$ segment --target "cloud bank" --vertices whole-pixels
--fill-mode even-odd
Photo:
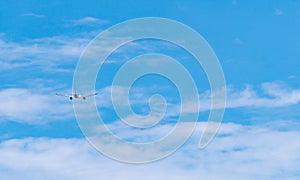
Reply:
[[[84,139],[64,139],[36,138],[14,139],[3,141],[0,144],[0,179],[7,179],[100,179],[110,179],[115,180],[122,179],[126,180],[143,179],[196,179],[273,179],[296,179],[300,177],[299,171],[300,147],[300,142],[294,137],[299,137],[300,131],[281,131],[275,129],[251,126],[245,126],[231,123],[223,124],[218,135],[206,149],[202,150],[197,149],[198,135],[203,127],[204,123],[198,123],[198,131],[181,149],[171,156],[167,158],[154,163],[141,165],[134,165],[119,163],[104,157],[93,149]]]

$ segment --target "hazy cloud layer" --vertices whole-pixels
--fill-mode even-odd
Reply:
[[[60,139],[38,138],[14,139],[3,141],[0,145],[0,169],[5,169],[0,175],[1,179],[68,179],[110,179],[114,180],[122,179],[126,180],[143,179],[219,179],[251,179],[249,177],[259,179],[295,179],[299,178],[299,156],[300,144],[295,137],[299,137],[300,131],[281,131],[273,129],[251,126],[246,127],[238,124],[223,124],[219,134],[209,146],[203,150],[198,150],[197,146],[199,135],[204,124],[199,123],[198,131],[189,142],[184,145],[180,150],[170,157],[157,162],[140,166],[120,163],[106,158],[96,152],[84,139]]]

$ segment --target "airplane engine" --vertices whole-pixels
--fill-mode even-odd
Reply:
[[[86,97],[83,97],[83,100],[86,100]]]
[[[70,100],[73,100],[73,97],[69,97]]]

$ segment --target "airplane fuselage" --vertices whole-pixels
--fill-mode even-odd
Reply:
[[[68,98],[71,100],[75,99],[79,99],[82,98],[84,101],[86,98],[86,97],[79,94],[74,94]]]
[[[67,95],[58,93],[56,93],[56,95],[61,96],[67,97],[71,100],[76,99],[81,99],[86,100],[87,97],[94,96],[98,94],[99,93],[94,93],[86,95],[81,95],[76,93],[76,90],[75,93],[71,95]]]

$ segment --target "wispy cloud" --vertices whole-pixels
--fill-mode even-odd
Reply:
[[[55,71],[56,70],[62,70],[58,67],[71,64],[74,65],[87,46],[90,42],[99,32],[92,31],[87,33],[82,33],[76,34],[72,36],[60,36],[46,37],[35,39],[31,39],[19,42],[7,41],[4,37],[0,39],[0,69],[7,70],[18,68],[39,66],[45,70]],[[103,41],[95,47],[93,49],[89,55],[91,55],[96,59],[98,58],[97,53],[100,49],[102,53],[103,52],[110,52],[112,44],[109,40]],[[111,60],[109,61],[105,61],[105,63],[119,63],[125,61],[115,60]],[[133,49],[134,47],[133,42],[129,47]],[[129,48],[121,51],[128,51]]]
[[[43,18],[46,16],[44,15],[33,13],[25,13],[21,15],[24,16],[36,18]]]
[[[227,100],[226,107],[227,109],[242,108],[246,107],[251,108],[268,108],[285,107],[293,105],[300,103],[300,89],[294,89],[290,87],[286,84],[282,82],[269,82],[265,83],[261,83],[260,88],[255,88],[251,85],[245,85],[245,89],[239,89],[233,86],[227,86]],[[183,104],[182,104],[184,112],[191,113],[202,111],[206,111],[210,110],[211,106],[211,95],[210,91],[206,91],[199,94],[200,104],[200,109],[197,108],[196,101],[189,101]],[[150,87],[144,89],[138,88],[132,88],[134,93],[130,97],[130,105],[140,104],[138,105],[148,104],[150,95],[154,92]],[[101,108],[102,107],[113,108],[111,100],[111,87],[110,86],[100,90],[100,96],[96,98]],[[118,97],[116,104],[123,106],[126,106],[128,101],[129,96],[127,94],[125,87],[115,87],[116,97]],[[167,112],[171,115],[178,114],[180,110],[180,106],[176,100],[171,102],[167,102],[167,105],[172,112]],[[212,94],[216,97],[216,101],[218,101],[218,91]],[[216,104],[215,108],[220,108],[217,103]],[[170,92],[170,89],[166,90]]]
[[[96,177],[100,177],[104,179],[139,179],[143,176],[143,179],[195,179],[254,179],[295,179],[299,178],[299,158],[300,142],[294,137],[299,137],[300,131],[280,131],[275,129],[253,126],[245,126],[230,123],[221,125],[220,133],[205,150],[201,150],[197,149],[198,135],[193,136],[183,147],[170,157],[154,163],[137,166],[128,164],[119,163],[104,157],[98,153],[83,139],[61,139],[39,138],[13,139],[0,142],[0,169],[6,169],[0,173],[0,179],[39,179],[43,178],[50,179],[93,179]],[[200,122],[198,127],[201,129],[206,125]]]
[[[109,21],[96,18],[92,17],[84,17],[84,18],[73,20],[69,20],[68,22],[70,23],[67,25],[74,26],[90,26],[101,25],[108,24],[109,22]]]
[[[11,42],[5,41],[0,39],[0,55],[1,53],[0,62],[0,69],[6,70],[23,67],[31,66],[39,66],[45,69],[54,69],[61,65],[70,64],[74,64],[90,40],[90,38],[86,37],[79,37],[73,38],[61,36],[56,36],[54,37],[49,37],[37,39],[33,39],[21,42]]]
[[[275,15],[279,16],[283,14],[283,11],[280,9],[275,9],[274,11],[274,15]]]
[[[18,42],[8,41],[4,34],[0,36],[0,69],[7,70],[28,67],[33,67],[37,66],[41,67],[45,70],[52,71],[62,71],[61,66],[73,64],[78,60],[81,54],[90,42],[99,32],[92,31],[87,33],[86,32],[77,34],[70,36],[60,36],[46,37],[35,39],[30,39]],[[128,59],[131,54],[142,51],[142,52],[153,51],[157,46],[148,42],[132,42],[121,48],[116,51],[117,55],[117,59],[110,59],[105,61],[105,63],[124,63],[124,59]],[[112,44],[109,39],[106,41],[102,41],[98,46],[94,47],[95,55],[95,59],[99,57],[96,56],[99,50],[104,52],[113,50],[111,48]],[[100,20],[91,18],[84,18],[77,22],[80,24],[86,22],[96,22],[100,23]],[[169,48],[166,43],[160,42],[160,47]]]

